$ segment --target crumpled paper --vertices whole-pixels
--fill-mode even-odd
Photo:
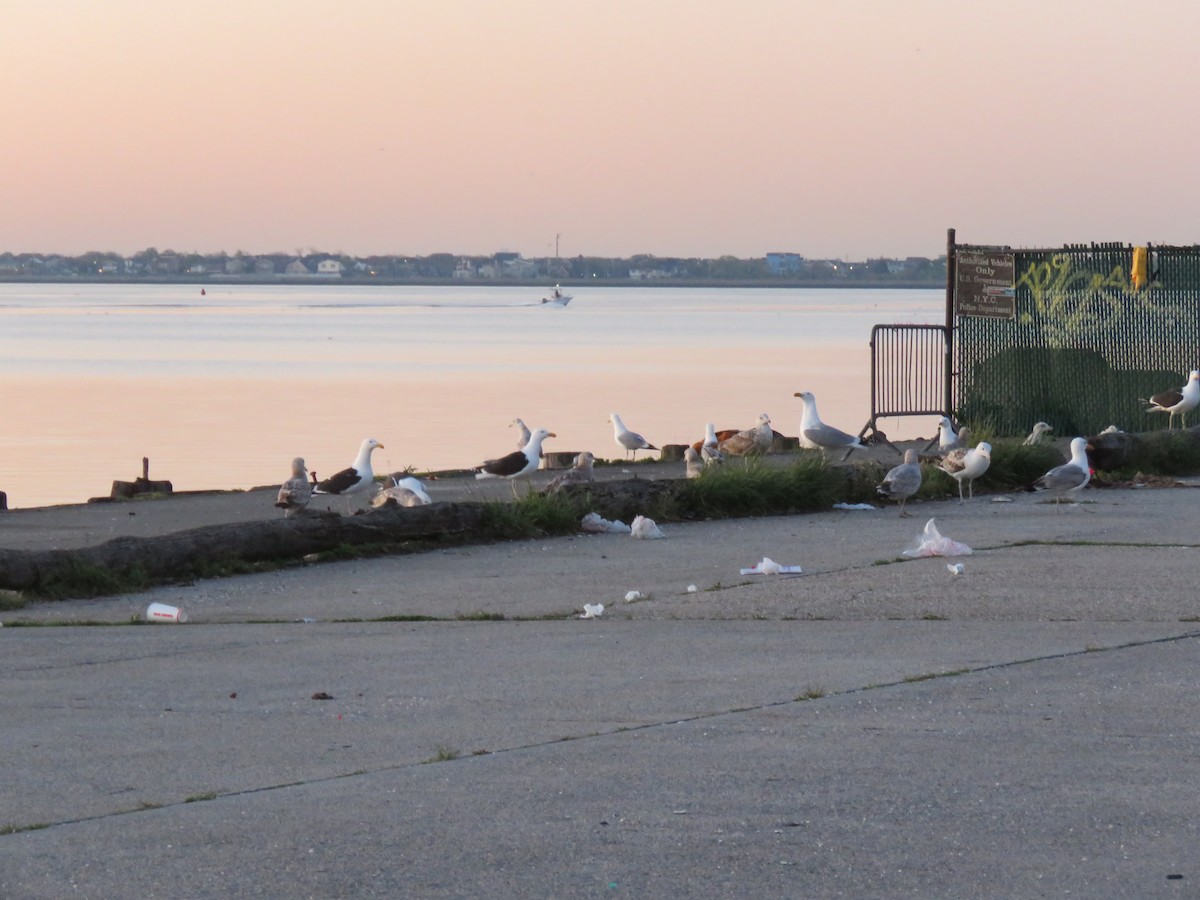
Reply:
[[[631,527],[631,533],[632,537],[640,539],[655,539],[664,538],[665,535],[652,519],[639,515],[634,518]]]
[[[926,524],[922,532],[906,550],[902,551],[902,555],[915,558],[939,556],[955,556],[972,554],[973,550],[967,545],[943,536],[936,527],[935,519],[931,518]]]
[[[600,534],[609,533],[630,533],[631,528],[620,521],[608,521],[595,512],[590,512],[582,518],[580,526],[584,532]]]
[[[585,604],[583,606],[584,613],[578,617],[584,619],[598,618],[604,613],[604,606],[602,603],[592,604]]]

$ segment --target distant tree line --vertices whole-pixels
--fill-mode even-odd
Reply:
[[[744,259],[730,255],[713,258],[664,257],[642,254],[622,258],[590,256],[526,258],[510,251],[481,256],[443,252],[421,256],[404,254],[357,256],[308,248],[289,253],[250,254],[245,252],[204,254],[151,248],[129,255],[94,250],[76,256],[38,253],[0,253],[0,280],[123,280],[194,280],[275,281],[302,278],[336,278],[352,282],[471,282],[528,283],[551,282],[722,283],[769,283],[940,285],[945,280],[946,257],[877,258],[858,261],[807,258],[791,253]]]

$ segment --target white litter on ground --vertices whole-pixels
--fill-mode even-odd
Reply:
[[[765,574],[769,575],[780,574],[799,574],[803,571],[800,565],[782,565],[765,556],[760,562],[751,567],[740,569],[740,574],[744,575],[757,574]]]
[[[875,510],[879,508],[867,503],[860,503],[852,504],[841,502],[833,504],[833,509],[854,511],[867,510]]]
[[[599,618],[604,613],[604,606],[601,602],[597,604],[584,604],[583,608],[584,612],[578,617],[581,619]]]
[[[924,557],[969,555],[974,551],[966,544],[944,537],[938,530],[935,523],[935,519],[931,518],[926,524],[922,532],[908,548],[902,551],[902,555],[917,558]]]
[[[655,539],[664,538],[665,535],[652,519],[639,515],[634,518],[630,529],[632,537],[640,539]]]

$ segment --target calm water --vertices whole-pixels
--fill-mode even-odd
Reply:
[[[466,467],[515,448],[514,416],[557,432],[547,450],[591,451],[604,459],[619,455],[606,417],[613,411],[657,445],[699,440],[708,420],[720,428],[748,428],[766,411],[779,432],[797,434],[801,407],[795,391],[814,390],[823,420],[856,433],[869,419],[869,337],[874,323],[939,323],[943,318],[942,291],[769,289],[569,288],[576,298],[563,309],[540,307],[541,289],[501,287],[351,287],[323,285],[221,287],[142,285],[0,285],[0,379],[5,415],[0,440],[0,484],[13,508],[79,501],[108,494],[112,480],[139,476],[143,455],[151,459],[151,477],[172,480],[176,489],[241,488],[281,482],[297,454],[322,478],[350,464],[363,437],[376,437],[387,446],[375,454],[376,471]],[[890,421],[884,428],[894,437],[933,433],[931,420]]]

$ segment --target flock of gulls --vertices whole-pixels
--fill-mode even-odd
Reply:
[[[281,485],[275,505],[291,515],[306,508],[315,495],[348,497],[347,513],[356,495],[367,493],[373,506],[392,504],[409,507],[431,504],[432,500],[421,480],[404,471],[390,474],[385,485],[376,483],[371,460],[373,451],[385,445],[370,437],[364,440],[352,465],[323,480],[309,475],[304,458],[293,459],[291,477]],[[722,464],[727,457],[759,455],[771,451],[775,436],[769,415],[762,413],[754,427],[744,430],[716,430],[713,423],[707,423],[705,437],[684,449],[685,477],[698,478],[708,466]],[[969,428],[964,425],[956,431],[951,420],[943,416],[938,425],[936,467],[957,481],[960,503],[973,499],[973,484],[991,465],[992,446],[984,440],[971,447]],[[518,417],[509,424],[518,430],[517,450],[484,462],[473,470],[476,478],[509,480],[516,498],[516,480],[529,478],[540,467],[543,441],[557,435],[544,428],[531,429]],[[799,446],[826,454],[841,452],[843,461],[853,450],[865,447],[860,438],[822,422],[813,393],[805,391],[794,394],[803,401]],[[1053,496],[1057,510],[1063,500],[1075,495],[1091,481],[1087,439],[1077,436],[1070,441],[1070,460],[1047,471],[1030,488]],[[889,470],[877,488],[879,495],[897,501],[901,518],[908,516],[905,503],[920,490],[923,478],[920,453],[908,448],[900,464]],[[1173,429],[1176,416],[1182,417],[1200,406],[1200,370],[1193,370],[1182,389],[1164,391],[1148,399],[1148,412],[1168,413],[1168,429]],[[568,485],[592,482],[595,457],[590,451],[576,455],[572,468],[563,471],[546,485],[545,492],[556,492]],[[638,450],[659,451],[644,436],[628,428],[616,412],[608,416],[614,430],[614,441],[627,459],[635,461]],[[1054,430],[1048,423],[1037,422],[1023,444],[1038,445]]]

